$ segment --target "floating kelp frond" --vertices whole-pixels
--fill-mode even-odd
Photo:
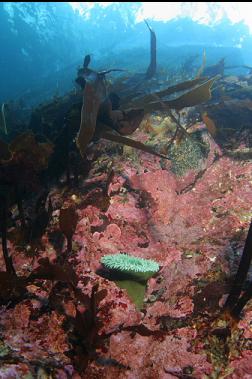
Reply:
[[[224,75],[225,63],[225,58],[222,58],[217,64],[210,66],[206,67],[203,72],[203,75],[208,76],[220,75],[222,76]]]
[[[158,95],[160,97],[164,97],[172,94],[176,92],[178,92],[189,89],[193,87],[198,84],[202,83],[207,79],[204,77],[200,78],[196,78],[191,80],[185,81],[176,85],[167,88],[167,89],[154,93],[154,95]]]
[[[0,129],[2,129],[6,135],[8,134],[7,129],[6,122],[5,113],[5,109],[6,105],[4,102],[1,107],[0,122]]]
[[[128,70],[122,69],[110,69],[108,70],[104,70],[99,72],[98,74],[101,75],[105,75],[112,72],[124,72]]]
[[[121,128],[118,130],[121,135],[129,135],[133,133],[138,128],[144,117],[144,110],[142,109],[136,108],[138,109],[132,109],[123,112],[124,117],[122,121],[121,122]]]
[[[144,116],[144,110],[139,108],[132,109],[126,110],[128,111],[123,111],[119,109],[119,104],[116,98],[113,104],[110,96],[104,100],[101,104],[98,111],[97,120],[96,131],[99,135],[99,130],[103,130],[106,129],[106,126],[116,131],[121,135],[129,135],[133,133],[139,126]],[[113,106],[118,109],[113,110]]]
[[[215,80],[216,80],[220,77],[217,75],[204,83],[179,97],[173,100],[169,100],[163,101],[153,102],[149,104],[144,109],[149,112],[160,110],[162,104],[169,109],[173,109],[180,110],[186,107],[191,107],[202,103],[208,101],[211,97],[211,88]]]
[[[148,67],[147,71],[145,75],[145,78],[148,79],[152,78],[156,73],[156,35],[155,33],[149,25],[147,21],[145,20],[144,20],[150,32],[151,41],[150,42],[150,63]]]
[[[89,54],[87,55],[86,55],[84,59],[83,66],[84,69],[88,68],[89,65],[91,60],[91,55]]]
[[[162,98],[173,94],[174,93],[186,90],[191,88],[197,85],[198,84],[202,83],[207,79],[202,77],[203,78],[196,78],[192,80],[186,81],[167,88],[163,90],[146,95],[133,101],[135,107],[136,106],[141,106],[157,99],[157,97]]]
[[[100,137],[108,140],[111,141],[123,144],[124,145],[129,146],[148,153],[165,159],[169,159],[169,158],[162,154],[160,154],[156,152],[150,147],[138,141],[133,140],[129,138],[123,137],[125,136],[118,135],[105,131],[101,133]]]
[[[203,59],[202,64],[197,73],[196,78],[199,78],[202,74],[204,71],[206,64],[206,52],[204,48],[203,55]]]
[[[94,135],[96,126],[96,122],[99,108],[102,100],[102,94],[100,89],[97,85],[96,89],[91,83],[86,83],[84,91],[83,99],[83,103],[81,111],[81,119],[80,128],[76,140],[76,144],[83,158],[85,156],[85,152],[88,145],[91,141]]]
[[[110,73],[113,72],[123,72],[127,70],[122,69],[118,69],[116,68],[97,72],[89,68],[88,67],[90,63],[91,59],[91,55],[86,55],[84,59],[83,67],[79,68],[77,71],[77,77],[75,81],[83,90],[88,79],[90,82],[90,78],[93,82],[94,81],[98,79],[104,79],[105,75]]]

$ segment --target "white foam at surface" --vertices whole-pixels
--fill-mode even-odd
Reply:
[[[224,19],[228,19],[232,23],[242,22],[249,27],[250,33],[252,33],[252,2],[142,2],[141,4],[135,12],[135,22],[140,22],[144,19],[151,19],[159,21],[168,21],[179,18],[188,17],[197,22],[208,25],[214,25],[220,22]],[[105,2],[70,2],[71,6],[76,9],[87,19],[90,17],[90,9],[98,4],[102,7],[108,7],[111,5],[120,7],[121,3],[111,2],[103,3]]]

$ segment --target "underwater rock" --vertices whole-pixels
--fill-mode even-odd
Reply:
[[[217,103],[213,97],[205,115],[199,107],[191,112],[202,116],[203,121],[189,121],[189,112],[165,114],[161,112],[140,124],[144,114],[140,108],[123,112],[119,110],[119,98],[111,102],[110,116],[123,136],[107,135],[111,141],[96,140],[88,149],[89,165],[88,171],[83,160],[80,165],[85,174],[77,187],[62,189],[59,184],[52,192],[53,216],[42,236],[40,245],[33,248],[27,246],[21,251],[17,230],[12,231],[12,240],[7,243],[18,275],[29,276],[30,272],[39,272],[40,258],[44,258],[47,265],[40,271],[48,276],[25,287],[22,279],[23,298],[18,300],[9,307],[1,306],[0,322],[4,343],[24,360],[44,359],[54,377],[123,378],[155,378],[190,377],[199,379],[220,373],[225,369],[217,367],[206,338],[212,318],[221,311],[224,296],[229,290],[230,277],[237,267],[249,223],[252,216],[251,161],[248,156],[234,154],[250,148],[249,119],[251,104],[249,99],[227,100]],[[148,281],[144,299],[137,308],[126,291],[117,287],[100,265],[101,257],[126,251],[139,258],[157,260],[161,270]],[[249,303],[244,310],[244,318],[236,325],[241,341],[234,355],[224,356],[231,369],[229,379],[250,376],[250,328],[251,308]],[[67,118],[63,132],[65,141],[57,147],[65,157],[68,139],[73,137],[79,124],[80,95],[68,102],[56,102],[44,112],[46,127],[54,138],[59,131],[63,116],[58,117],[65,105],[78,100]],[[181,89],[189,91],[172,100],[175,107],[198,104],[203,92],[203,100],[210,99],[210,89],[213,79],[208,82],[198,78],[159,91],[160,95]],[[15,154],[28,154],[39,168],[46,168],[53,147],[37,141],[29,134],[18,138],[11,146]],[[66,280],[69,270],[62,272],[59,262],[65,241],[59,231],[59,217],[62,231],[72,242],[72,255],[65,258],[74,273]],[[134,139],[128,145],[142,147],[138,150],[121,149],[114,144],[128,140],[118,138],[134,132]],[[84,135],[84,150],[95,135],[92,114],[84,114],[85,122],[92,121],[90,135]],[[229,128],[234,113],[236,132],[230,132],[228,141],[223,141],[223,132]],[[247,89],[242,83],[230,78],[227,85],[239,85],[239,96],[245,96]],[[94,96],[94,119],[106,103]],[[61,211],[73,198],[77,209],[67,212],[65,220]],[[152,94],[144,91],[139,99],[136,93],[136,105],[145,99],[154,100]],[[184,132],[170,143],[180,120]],[[2,160],[9,157],[9,148],[2,142]],[[16,209],[10,208],[10,225],[15,225]],[[13,370],[19,373],[22,367],[20,361]],[[147,153],[153,150],[163,152],[154,156]],[[0,254],[0,268],[4,270],[4,260]],[[169,162],[161,157],[167,156],[167,151],[170,155]],[[239,130],[239,116],[244,132]],[[90,95],[90,88],[87,84],[86,95]],[[88,58],[83,68],[88,68]],[[57,122],[50,122],[55,115]],[[31,207],[29,198],[26,203]],[[86,332],[87,324],[91,328]],[[92,95],[87,99],[92,102]],[[106,106],[103,115],[108,111]]]
[[[125,331],[110,338],[110,346],[111,356],[131,368],[131,372],[136,378],[143,379],[148,377],[167,378],[169,371],[174,373],[184,368],[189,366],[193,368],[193,374],[198,378],[211,372],[211,365],[207,361],[207,357],[203,354],[195,354],[190,351],[190,344],[186,337],[170,336],[165,336],[160,340],[153,339],[151,344],[148,343],[148,339],[145,337],[137,335],[131,338]],[[119,378],[122,378],[126,376],[120,375]],[[142,351],[146,352],[143,357]],[[125,348],[130,345],[130,349]]]
[[[226,376],[227,379],[232,379],[249,378],[252,374],[252,354],[251,350],[247,350],[242,352],[240,357],[236,359],[233,360],[230,364],[230,371],[232,371],[233,372]]]
[[[42,316],[37,322],[34,320],[30,319],[31,314],[38,305],[38,303],[29,301],[28,300],[16,306],[14,312],[6,312],[5,316],[1,315],[1,323],[9,332],[4,334],[5,339],[10,348],[20,353],[27,359],[41,359],[42,357],[46,358],[48,356],[48,352],[53,355],[58,355],[66,363],[69,361],[63,353],[68,350],[68,346],[62,324],[65,318],[56,314],[56,312],[52,312],[51,318],[47,315]],[[23,343],[25,339],[26,344]],[[48,331],[50,332],[48,336]]]

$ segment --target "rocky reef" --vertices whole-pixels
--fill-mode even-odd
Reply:
[[[181,85],[187,91],[177,98],[153,100],[152,93],[142,92],[140,97],[130,96],[130,104],[147,106],[147,111],[133,114],[110,107],[99,113],[106,102],[97,96],[96,117],[90,135],[81,146],[81,157],[73,140],[87,114],[80,120],[82,105],[82,93],[73,94],[40,107],[34,112],[27,133],[1,142],[0,171],[1,224],[2,250],[0,256],[0,378],[74,378],[135,379],[158,378],[163,379],[248,378],[252,375],[251,326],[252,303],[248,300],[236,319],[224,306],[239,264],[252,216],[252,184],[250,123],[251,101],[247,91],[251,77],[234,87],[233,81],[224,77],[216,79],[221,86],[225,84],[229,98],[224,100],[218,86],[211,97],[209,79]],[[148,278],[143,304],[138,308],[125,289],[120,288],[101,264],[102,257],[123,252],[139,258],[154,260],[160,269]],[[101,93],[87,82],[86,95]],[[98,125],[100,120],[107,122],[106,134]],[[165,102],[176,111],[158,109]],[[251,277],[250,271],[242,291],[247,291]],[[155,93],[166,94],[171,90],[158,87]],[[205,96],[206,105],[196,100],[199,93]],[[124,118],[112,118],[118,110]],[[105,75],[91,70],[88,75]],[[232,117],[228,119],[227,109],[232,109]],[[242,122],[236,125],[240,113]],[[131,139],[122,136],[131,134]]]

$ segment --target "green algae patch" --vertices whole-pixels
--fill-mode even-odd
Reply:
[[[169,147],[167,156],[171,160],[172,164],[171,170],[178,176],[182,176],[186,174],[190,170],[194,169],[198,169],[202,161],[202,160],[206,158],[209,152],[209,146],[203,142],[199,135],[196,132],[194,136],[186,137],[182,140],[180,144],[178,145],[173,144]]]

